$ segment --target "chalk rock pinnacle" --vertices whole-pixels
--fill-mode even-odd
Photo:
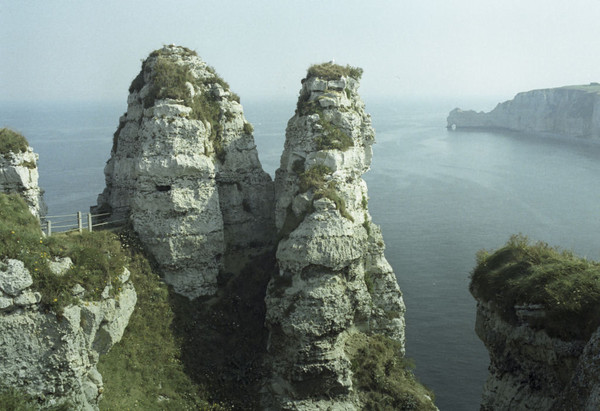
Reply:
[[[264,389],[263,403],[264,409],[360,409],[364,406],[351,365],[358,352],[376,335],[396,345],[401,356],[404,350],[404,303],[395,276],[383,253],[384,245],[379,228],[372,221],[368,211],[366,182],[361,177],[370,167],[374,134],[370,119],[357,92],[361,70],[327,63],[311,67],[303,83],[295,115],[288,122],[285,147],[275,181],[276,219],[279,241],[276,255],[279,268],[269,283],[266,299],[267,308],[266,325],[269,331],[268,363],[273,371]]]
[[[176,46],[167,46],[153,52],[143,63],[142,70],[131,85],[127,113],[121,118],[109,160],[105,169],[106,189],[99,197],[96,212],[108,211],[113,221],[129,219],[140,238],[159,264],[166,282],[173,285],[176,292],[191,298],[216,293],[218,272],[234,271],[244,264],[244,259],[271,244],[273,236],[272,207],[273,195],[272,180],[262,169],[252,135],[252,126],[245,120],[239,99],[216,73],[191,50]]]

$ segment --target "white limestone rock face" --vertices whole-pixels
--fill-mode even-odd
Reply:
[[[543,330],[537,330],[530,327],[526,321],[517,325],[506,322],[499,314],[492,303],[477,301],[476,333],[484,343],[490,355],[489,377],[484,387],[481,410],[499,410],[503,409],[520,410],[546,410],[553,409],[559,403],[565,387],[570,382],[586,342],[578,340],[566,341],[551,337]]]
[[[86,301],[83,293],[73,290],[81,298],[77,304],[66,306],[60,319],[55,313],[45,311],[40,305],[41,294],[31,290],[31,275],[19,260],[10,260],[0,268],[0,363],[0,385],[28,393],[39,400],[42,407],[51,407],[67,402],[76,410],[97,410],[103,389],[102,377],[96,369],[99,356],[109,351],[112,346],[120,340],[138,299],[133,285],[127,281],[122,284],[120,292],[114,297],[106,297],[99,301]]]
[[[493,303],[478,301],[477,308],[476,331],[490,353],[489,375],[483,390],[481,409],[486,410],[583,410],[600,410],[600,379],[598,372],[600,365],[600,329],[596,330],[587,341],[578,339],[566,340],[550,336],[542,329],[534,329],[529,325],[528,320],[543,317],[544,313],[539,307],[534,307],[524,315],[524,309],[520,308],[519,323],[513,324],[506,321],[500,316],[498,309]]]
[[[500,129],[515,131],[540,133],[573,137],[600,138],[600,84],[591,84],[587,86],[571,86],[549,89],[535,90],[517,94],[514,99],[497,105],[495,109],[488,113],[462,110],[458,108],[450,112],[447,121],[448,129],[467,129],[471,128]]]
[[[99,198],[95,212],[110,211],[112,221],[129,219],[140,238],[159,264],[165,279],[177,292],[190,298],[214,294],[217,289],[217,277],[220,271],[235,271],[242,261],[272,245],[274,226],[272,212],[273,190],[271,178],[262,170],[252,135],[252,126],[245,120],[239,99],[216,73],[193,52],[183,47],[167,46],[154,52],[144,61],[141,72],[131,85],[127,113],[121,117],[110,158],[105,168],[106,188]]]
[[[43,199],[43,190],[39,187],[38,182],[39,177],[37,163],[39,156],[35,153],[31,147],[27,147],[26,151],[22,152],[10,152],[6,154],[0,154],[0,191],[6,193],[14,193],[18,194],[24,198],[32,214],[38,218],[44,217],[47,213],[47,207]]]
[[[271,410],[316,410],[320,409],[351,410],[361,409],[362,404],[352,381],[351,360],[346,348],[347,341],[357,333],[382,334],[404,344],[404,302],[394,274],[384,255],[384,246],[380,230],[371,220],[367,206],[367,187],[361,176],[370,167],[374,137],[371,121],[357,92],[358,80],[344,76],[334,81],[314,76],[303,80],[297,111],[287,125],[285,147],[275,181],[276,225],[280,239],[277,249],[278,273],[274,273],[267,290],[266,303],[266,325],[270,333],[266,365],[272,369],[263,391],[263,408]]]

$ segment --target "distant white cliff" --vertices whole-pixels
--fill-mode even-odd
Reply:
[[[575,137],[600,138],[600,84],[592,83],[587,85],[535,90],[516,94],[514,99],[499,104],[490,112],[477,112],[470,110],[466,111],[458,108],[451,111],[447,119],[447,128],[452,129],[502,129],[512,131],[542,133]]]

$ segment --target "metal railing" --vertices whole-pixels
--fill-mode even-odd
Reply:
[[[107,218],[112,214],[110,213],[95,214],[85,213],[86,224],[84,224],[84,214],[80,211],[72,214],[45,216],[41,219],[42,228],[47,236],[51,236],[53,232],[70,232],[79,231],[81,234],[85,228],[92,233],[94,228],[110,225],[111,227],[123,225],[128,221],[127,219],[117,220],[111,220]]]

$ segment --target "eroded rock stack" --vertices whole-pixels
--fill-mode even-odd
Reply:
[[[96,212],[108,212],[112,221],[130,219],[136,232],[159,264],[166,282],[173,285],[176,292],[191,298],[216,293],[218,272],[236,272],[254,255],[271,246],[273,239],[272,203],[273,191],[271,178],[262,170],[252,135],[252,126],[245,120],[239,99],[216,73],[192,51],[183,47],[166,46],[150,54],[143,64],[142,70],[131,85],[127,113],[121,118],[109,160],[105,169],[106,189],[99,197]]]
[[[374,135],[370,119],[358,94],[360,69],[327,64],[312,67],[303,82],[296,113],[288,122],[285,147],[275,181],[276,203],[276,224],[280,240],[276,253],[279,270],[269,283],[266,300],[267,307],[266,324],[270,332],[267,361],[272,372],[264,390],[263,405],[265,409],[361,409],[364,403],[352,364],[358,352],[365,349],[373,335],[383,336],[391,343],[396,343],[400,357],[404,349],[404,303],[395,276],[383,253],[384,245],[379,228],[372,223],[367,204],[367,186],[360,176],[370,168]]]
[[[96,368],[99,358],[121,339],[137,300],[135,291],[130,281],[127,268],[118,276],[121,286],[120,291],[111,297],[108,289],[104,290],[101,300],[89,301],[83,287],[73,287],[72,294],[79,302],[65,307],[60,316],[53,312],[47,312],[40,302],[42,298],[40,293],[31,289],[33,282],[31,274],[21,261],[12,258],[0,263],[0,378],[3,387],[9,387],[32,396],[39,401],[40,406],[47,407],[67,404],[75,410],[97,410],[103,387],[102,377]],[[71,266],[70,258],[52,264],[56,277],[63,275]]]
[[[26,139],[20,134],[8,129],[4,128],[0,130],[0,192],[18,194],[24,198],[32,214],[38,218],[43,217],[47,212],[47,208],[43,198],[43,193],[38,184],[39,175],[37,165],[38,156],[29,145]]]
[[[600,84],[594,83],[588,85],[536,90],[518,93],[514,99],[499,104],[492,111],[488,113],[457,109],[452,110],[447,119],[447,125],[449,129],[500,129],[512,131],[546,133],[563,136],[600,138]]]

